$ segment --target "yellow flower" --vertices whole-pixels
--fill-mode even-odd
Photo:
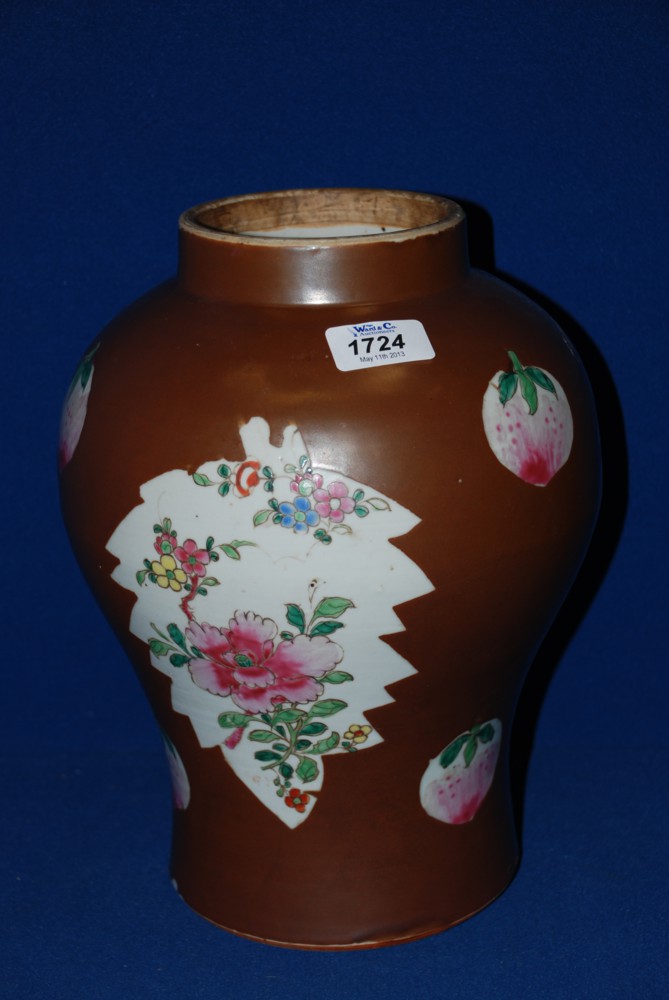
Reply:
[[[170,588],[174,591],[180,591],[183,585],[187,580],[187,575],[181,568],[177,568],[177,562],[171,554],[163,554],[159,561],[155,561],[151,563],[152,570],[155,575],[157,584],[163,589]]]
[[[365,742],[372,731],[372,726],[367,725],[352,724],[344,735],[344,739],[356,744],[360,744]]]

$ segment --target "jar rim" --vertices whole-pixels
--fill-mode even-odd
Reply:
[[[464,220],[464,212],[460,205],[444,196],[414,191],[365,188],[305,188],[240,195],[202,203],[184,211],[179,220],[180,230],[204,238],[232,244],[295,247],[401,242],[453,228]],[[332,235],[323,235],[328,229],[337,231]],[[305,230],[303,235],[295,235],[301,229]]]

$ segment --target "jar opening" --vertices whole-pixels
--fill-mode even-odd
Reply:
[[[181,224],[187,228],[203,229],[220,238],[299,239],[358,239],[362,237],[382,238],[408,230],[422,229],[426,227],[447,228],[462,220],[462,211],[454,202],[438,196],[413,192],[366,189],[308,189],[273,192],[226,199],[198,206],[185,213]]]

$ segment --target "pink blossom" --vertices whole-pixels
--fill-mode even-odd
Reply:
[[[205,550],[198,548],[197,543],[192,539],[187,539],[182,546],[179,546],[174,549],[174,556],[181,562],[183,570],[191,576],[195,575],[202,578],[206,573],[205,567],[210,561],[210,554]]]
[[[302,473],[296,473],[294,478],[290,483],[289,489],[298,495],[307,497],[311,495],[315,489],[322,487],[323,481],[322,475],[311,471],[307,471]]]
[[[326,637],[301,635],[289,640],[281,640],[275,645],[278,630],[274,621],[248,612],[237,611],[225,630],[208,624],[191,623],[185,632],[189,640],[204,655],[189,660],[189,669],[195,685],[214,694],[230,698],[243,710],[253,713],[271,710],[277,702],[285,700],[296,703],[313,702],[324,692],[318,680],[333,669],[343,656],[342,648]]]
[[[155,550],[160,554],[172,552],[176,543],[176,537],[167,532],[163,532],[157,536],[154,545]]]
[[[348,487],[341,481],[334,481],[325,489],[316,489],[313,493],[313,498],[315,502],[315,510],[324,518],[328,518],[334,522],[343,522],[345,514],[352,513],[355,507],[355,501],[348,494]]]

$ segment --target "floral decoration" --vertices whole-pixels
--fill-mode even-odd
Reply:
[[[276,476],[269,466],[262,466],[257,459],[248,459],[236,466],[221,463],[216,470],[220,478],[218,482],[202,472],[195,472],[192,478],[197,485],[207,487],[216,486],[221,497],[226,497],[232,488],[235,495],[243,499],[253,494],[254,490],[262,484],[263,492],[274,493],[277,479],[288,480],[288,490],[293,496],[281,501],[273,495],[267,506],[255,512],[252,523],[257,527],[269,522],[305,536],[312,532],[315,539],[326,545],[331,543],[333,530],[340,533],[351,533],[352,529],[346,519],[353,515],[364,519],[372,510],[381,511],[391,510],[388,501],[378,496],[366,498],[364,489],[358,488],[349,496],[349,486],[339,478],[326,484],[325,474],[314,469],[307,455],[301,455],[298,466],[291,463],[285,464],[282,476]]]
[[[195,473],[179,468],[163,473],[141,486],[141,500],[116,528],[106,547],[119,561],[112,577],[137,597],[130,616],[130,632],[148,644],[154,667],[170,679],[172,708],[189,718],[200,747],[219,747],[228,766],[269,811],[291,829],[308,819],[323,790],[326,756],[350,755],[382,742],[383,736],[367,723],[366,713],[393,701],[388,687],[416,671],[382,639],[404,628],[394,608],[433,589],[423,571],[395,546],[394,539],[419,523],[418,516],[341,473],[315,467],[297,427],[286,427],[282,445],[272,444],[268,422],[255,416],[239,430],[245,451],[239,461],[221,459],[204,464]],[[175,800],[184,808],[183,771],[170,747],[170,764],[176,784]],[[365,576],[371,572],[377,585],[370,589]],[[366,518],[381,515],[367,529]]]
[[[353,675],[339,668],[345,650],[330,637],[345,626],[339,619],[355,605],[351,600],[338,596],[322,598],[310,614],[295,602],[286,604],[286,628],[280,631],[276,622],[251,610],[237,610],[224,626],[197,620],[192,604],[196,595],[206,596],[207,588],[219,584],[219,579],[202,576],[204,566],[219,559],[217,548],[232,559],[240,559],[239,548],[249,543],[238,541],[216,545],[212,536],[202,549],[190,538],[180,546],[170,518],[154,526],[155,545],[172,547],[151,563],[147,559],[136,575],[139,584],[154,583],[160,588],[186,592],[179,605],[189,621],[184,630],[172,621],[163,631],[154,625],[155,634],[147,642],[155,657],[168,657],[172,667],[186,668],[195,686],[212,695],[229,700],[230,707],[218,715],[219,726],[227,733],[223,743],[233,751],[244,736],[254,743],[264,745],[253,754],[261,769],[274,771],[277,796],[286,797],[296,776],[304,785],[316,780],[320,773],[318,758],[338,748],[351,751],[373,731],[370,725],[357,725],[346,732],[344,739],[325,721],[347,707],[347,701],[324,696],[326,685],[340,685],[353,681]],[[303,812],[309,800],[309,794],[293,792],[285,804]]]

